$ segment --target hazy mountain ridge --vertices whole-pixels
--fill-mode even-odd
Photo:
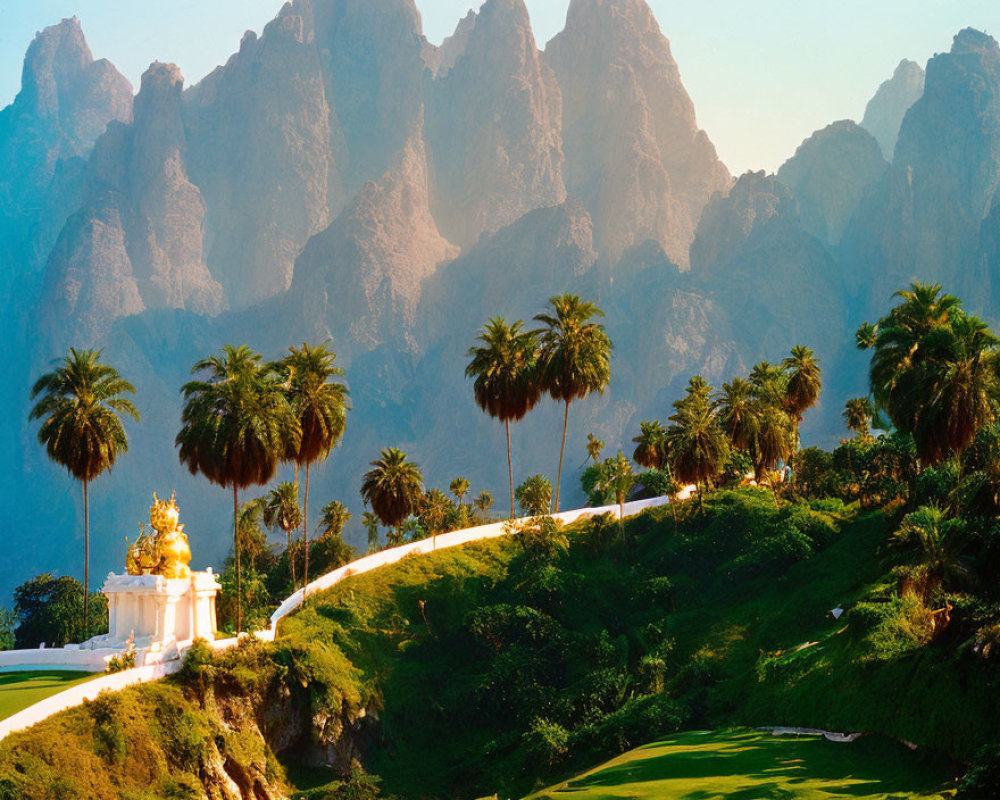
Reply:
[[[287,4],[259,37],[248,34],[237,54],[197,85],[181,92],[182,78],[173,66],[154,64],[128,114],[110,88],[100,106],[112,122],[86,163],[78,155],[53,163],[39,204],[72,206],[48,260],[46,295],[32,316],[12,305],[5,310],[16,321],[2,403],[22,420],[29,380],[70,343],[106,346],[106,356],[138,384],[144,423],[133,430],[133,448],[110,479],[102,477],[94,508],[95,568],[120,567],[122,520],[140,516],[151,489],[177,488],[197,523],[190,526],[197,560],[219,566],[226,547],[226,504],[207,482],[186,475],[171,448],[180,413],[177,392],[195,359],[242,340],[277,358],[287,345],[331,338],[351,387],[354,402],[343,446],[314,474],[313,498],[341,499],[360,517],[358,482],[380,446],[401,445],[424,467],[431,486],[463,474],[503,502],[502,427],[480,414],[461,371],[478,328],[491,315],[530,319],[552,294],[570,289],[599,301],[614,343],[613,382],[606,396],[573,405],[564,494],[580,499],[573,469],[588,430],[605,439],[611,451],[630,448],[640,420],[670,414],[669,406],[691,373],[727,381],[762,358],[779,359],[798,342],[816,348],[827,380],[822,410],[806,416],[805,442],[836,440],[844,398],[865,393],[864,359],[852,350],[852,328],[912,276],[945,278],[951,290],[991,287],[1000,268],[994,133],[997,45],[966,30],[927,72],[927,92],[903,121],[896,161],[888,165],[868,131],[845,120],[813,134],[776,176],[748,173],[735,182],[698,126],[667,41],[644,0],[572,0],[565,30],[539,53],[521,0],[490,0],[437,49],[424,39],[413,0],[296,0]],[[67,477],[46,463],[27,423],[8,433],[8,470],[39,476],[37,488],[8,497],[18,525],[41,536],[51,533],[51,516],[34,514],[34,504],[44,503],[73,531]],[[560,419],[553,403],[544,402],[514,431],[515,471],[555,473]],[[932,209],[936,191],[969,199],[954,218],[915,220],[902,196],[907,173]],[[947,270],[914,259],[922,238],[940,230],[963,260]],[[79,560],[61,532],[37,555],[41,564],[69,568]],[[79,45],[66,31],[47,29],[38,49]],[[967,161],[956,146],[935,153],[924,142],[973,137]],[[986,312],[1000,308],[1000,289],[978,290]],[[18,564],[0,575],[4,588],[28,576]],[[17,138],[0,123],[0,154]],[[965,97],[964,114],[953,114],[947,104]]]

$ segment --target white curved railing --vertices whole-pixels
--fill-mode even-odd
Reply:
[[[302,605],[304,595],[328,589],[347,578],[395,563],[410,555],[426,553],[503,536],[512,530],[508,520],[453,532],[395,547],[364,557],[320,577],[285,600],[271,616],[269,627],[253,634],[259,640],[274,641],[279,622]],[[10,734],[30,727],[59,712],[93,699],[102,691],[114,691],[165,677],[178,671],[182,664],[183,651],[177,659],[97,678],[48,697],[0,722],[0,741]],[[565,524],[589,517],[610,513],[618,518],[619,505],[594,508],[585,508],[551,515]],[[629,516],[650,508],[668,504],[672,498],[662,497],[624,504],[622,516]],[[233,638],[209,643],[215,650],[223,650],[235,645],[239,639]],[[520,523],[530,518],[521,518],[515,522]]]
[[[477,541],[492,539],[506,534],[510,529],[510,521],[504,521],[439,535],[435,538],[427,538],[378,552],[358,559],[313,581],[304,589],[300,589],[284,601],[272,615],[267,632],[273,641],[279,622],[301,606],[305,595],[328,589],[350,576],[361,574],[396,562],[410,555],[428,553]],[[619,505],[594,508],[586,508],[553,514],[552,517],[566,524],[588,517],[611,513],[617,518],[619,514]],[[650,508],[669,504],[671,497],[661,497],[624,504],[623,516],[629,516]],[[519,518],[515,523],[522,523],[531,518]]]

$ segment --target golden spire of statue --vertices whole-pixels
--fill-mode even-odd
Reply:
[[[191,573],[189,566],[191,555],[189,544],[182,524],[178,524],[179,514],[175,491],[169,502],[160,500],[154,491],[152,505],[150,509],[150,524],[153,532],[148,534],[140,521],[141,533],[137,540],[128,547],[127,570],[130,575],[161,575],[169,579],[190,577]]]

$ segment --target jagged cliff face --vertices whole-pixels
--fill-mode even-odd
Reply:
[[[804,229],[793,193],[773,176],[761,172],[743,174],[727,197],[715,196],[703,215],[691,253],[692,275],[718,299],[730,313],[736,340],[762,344],[767,352],[781,353],[795,343],[808,342],[821,352],[830,341],[837,347],[836,332],[843,328],[843,291],[835,262],[823,244]]]
[[[355,201],[322,233],[309,243],[296,264],[295,278],[287,301],[289,313],[300,316],[310,327],[307,334],[315,338],[331,336],[344,356],[369,351],[388,342],[408,350],[413,348],[412,333],[424,279],[433,274],[439,264],[456,256],[459,250],[441,236],[430,213],[425,149],[417,131],[391,170],[365,186]]]
[[[95,146],[84,180],[84,205],[68,222],[48,263],[43,301],[50,343],[63,346],[100,346],[117,317],[139,313],[148,308],[186,308],[199,314],[216,315],[223,306],[222,288],[211,276],[202,259],[202,225],[206,208],[199,190],[187,179],[186,144],[181,117],[182,76],[176,66],[156,63],[144,74],[132,125],[112,124]]]
[[[327,226],[331,212],[345,202],[339,173],[345,150],[337,119],[327,102],[321,63],[315,48],[307,40],[306,19],[287,10],[268,26],[259,39],[251,33],[244,38],[239,53],[190,91],[185,99],[185,115],[190,143],[190,166],[192,178],[201,189],[208,205],[205,245],[208,266],[224,288],[229,305],[240,308],[284,292],[290,285],[295,257],[310,236]]]
[[[651,238],[660,243],[673,262],[687,268],[688,252],[703,207],[715,191],[727,191],[731,181],[706,134],[697,127],[693,105],[685,90],[667,41],[649,7],[641,0],[572,0],[565,29],[549,43],[544,56],[555,72],[563,95],[563,131],[566,189],[582,198],[594,219],[598,245],[613,264],[627,248]]]
[[[562,203],[566,194],[562,176],[561,109],[560,92],[551,69],[542,62],[534,41],[524,0],[487,0],[471,26],[464,22],[444,53],[455,63],[433,82],[428,99],[426,134],[433,162],[435,210],[443,233],[462,247],[474,244],[482,233],[497,231],[533,209]],[[465,42],[462,54],[453,55],[464,34]]]
[[[885,160],[892,160],[901,125],[907,111],[923,94],[925,77],[924,70],[915,62],[904,59],[899,64],[890,79],[882,83],[876,93],[867,105],[861,126],[870,132],[878,142]]]
[[[844,238],[845,267],[854,279],[866,283],[873,303],[884,303],[891,293],[915,278],[941,283],[956,292],[973,296],[978,291],[972,280],[982,225],[1000,185],[1000,48],[992,38],[969,28],[956,35],[951,52],[937,55],[929,62],[924,93],[905,116],[889,174],[873,197],[863,203]]]
[[[882,178],[888,168],[878,143],[872,135],[852,121],[846,120],[834,123],[815,133],[800,146],[793,157],[783,165],[776,177],[789,188],[797,200],[803,228],[822,242],[831,246],[838,244],[845,228],[866,190]]]
[[[84,37],[79,21],[73,17],[41,31],[32,43],[25,58],[21,90],[12,105],[0,111],[0,257],[5,265],[0,281],[5,293],[16,276],[39,273],[64,221],[77,201],[82,164],[110,120],[129,122],[132,114],[132,88],[128,81],[106,60],[95,61]]]

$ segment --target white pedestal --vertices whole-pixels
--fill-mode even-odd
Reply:
[[[109,574],[102,590],[109,600],[109,634],[89,640],[81,645],[81,649],[98,650],[124,650],[132,636],[139,666],[176,654],[179,648],[199,638],[214,642],[217,630],[215,600],[221,587],[212,571],[193,573],[190,578],[170,579],[156,575],[137,576]]]

